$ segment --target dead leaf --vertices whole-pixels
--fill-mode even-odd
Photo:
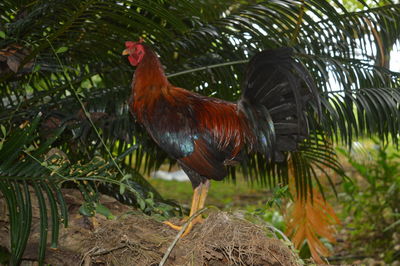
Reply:
[[[287,229],[285,233],[290,237],[296,249],[300,249],[306,240],[313,258],[317,263],[325,263],[320,256],[326,257],[330,255],[330,252],[320,239],[325,238],[332,243],[336,243],[335,234],[336,232],[335,225],[340,224],[340,220],[336,215],[331,205],[324,200],[319,190],[313,188],[313,201],[311,201],[311,193],[309,192],[306,200],[295,197],[293,204],[288,209],[285,216],[286,224]],[[296,196],[296,189],[294,185],[294,171],[292,161],[289,161],[289,187],[292,194]]]
[[[12,71],[16,73],[18,72],[18,69],[20,65],[20,61],[16,56],[12,55],[8,57],[7,58],[7,64]]]
[[[5,62],[6,60],[8,68],[15,73],[17,73],[20,68],[21,63],[24,61],[25,57],[29,55],[30,54],[29,50],[17,44],[11,44],[5,48],[0,50],[0,60],[1,62]],[[31,60],[25,64],[22,69],[26,71],[31,69],[33,65],[33,60]]]

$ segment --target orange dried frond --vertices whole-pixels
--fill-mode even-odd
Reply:
[[[306,232],[306,226],[302,225],[298,226],[298,228],[293,228],[293,230],[292,230],[294,234],[292,236],[292,241],[296,249],[300,249],[301,246],[305,238]]]
[[[306,235],[306,237],[312,257],[315,261],[316,262],[320,264],[324,263],[320,255],[324,256],[328,256],[330,253],[329,251],[324,245],[310,228],[307,228]]]
[[[313,192],[313,201],[311,202],[310,192],[306,200],[301,199],[297,197],[293,204],[290,206],[286,216],[286,233],[292,240],[295,247],[299,249],[306,240],[313,258],[318,263],[324,263],[320,256],[327,256],[331,253],[329,251],[320,239],[321,237],[326,238],[330,243],[335,243],[335,236],[334,238],[335,230],[334,225],[339,224],[340,222],[333,209],[329,203],[325,201],[318,190],[314,189]]]

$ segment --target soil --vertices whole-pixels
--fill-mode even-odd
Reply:
[[[79,208],[83,201],[79,190],[67,189],[63,191],[69,212],[69,227],[60,229],[59,244],[57,249],[47,247],[45,264],[55,265],[158,265],[177,235],[176,231],[153,218],[145,215],[129,206],[124,205],[112,198],[104,195],[101,196],[100,202],[112,211],[116,218],[111,220],[97,213],[93,218],[79,215]],[[202,224],[198,224],[189,235],[179,240],[172,250],[165,265],[299,265],[299,259],[286,244],[279,240],[268,236],[266,229],[247,221],[238,215],[219,211],[209,212],[207,217]],[[31,235],[23,257],[22,265],[37,265],[39,231],[39,211],[37,207],[37,203],[33,202],[33,221]],[[0,245],[9,249],[9,226],[5,212],[5,201],[0,197]]]

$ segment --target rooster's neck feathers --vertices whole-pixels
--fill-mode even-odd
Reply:
[[[156,87],[163,88],[168,87],[169,83],[166,77],[162,66],[155,52],[146,46],[145,46],[145,54],[141,62],[139,63],[135,72],[135,79],[134,90],[148,89],[150,87]]]
[[[157,103],[169,90],[172,87],[164,73],[163,68],[156,54],[148,46],[143,45],[145,49],[145,54],[136,69],[132,86],[132,100],[130,103],[130,108],[136,118],[139,122],[143,122],[150,117],[151,117],[156,108]]]

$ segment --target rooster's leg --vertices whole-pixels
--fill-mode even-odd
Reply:
[[[191,210],[190,217],[200,210],[204,207],[205,201],[207,196],[210,183],[209,180],[206,180],[206,182],[199,185],[201,191],[199,196],[198,203],[198,204],[195,211]],[[183,237],[190,233],[190,232],[195,224],[202,222],[202,219],[200,215],[199,215],[190,222],[187,228],[183,234],[182,233],[182,237]]]
[[[192,200],[192,203],[190,211],[189,218],[195,213],[197,212],[199,204],[200,194],[202,190],[202,184],[201,184],[195,188]],[[181,230],[182,226],[179,226],[175,225],[168,221],[164,221],[166,222],[162,222],[165,224],[176,230]],[[193,226],[193,221],[190,223],[182,236],[183,237],[184,236],[190,232]]]
[[[204,208],[205,203],[207,196],[210,184],[210,181],[207,179],[202,185],[201,193],[200,195],[198,209],[196,210],[200,210]],[[199,214],[193,221],[194,225],[196,223],[201,223],[203,220],[203,218]]]

